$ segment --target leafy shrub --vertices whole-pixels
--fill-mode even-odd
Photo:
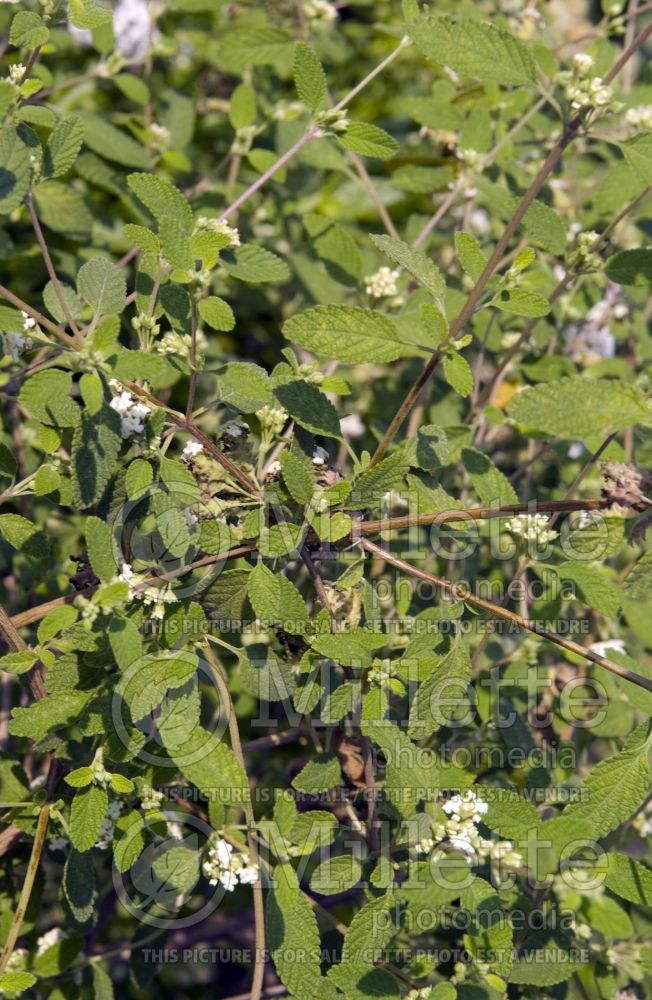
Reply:
[[[0,157],[3,439],[0,443],[2,632],[0,993],[49,997],[266,996],[488,1000],[502,997],[643,998],[652,992],[650,811],[652,561],[645,547],[652,477],[649,197],[652,181],[652,78],[644,58],[652,26],[646,4],[537,4],[302,0],[262,4],[216,0],[71,0],[3,4]]]

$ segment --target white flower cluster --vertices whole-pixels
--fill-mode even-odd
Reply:
[[[118,0],[113,15],[113,26],[116,50],[126,59],[133,63],[142,62],[145,58],[151,44],[158,40],[159,34],[154,28],[154,24],[149,5],[147,0]]]
[[[244,853],[235,853],[232,845],[222,838],[218,838],[209,847],[208,856],[203,863],[202,868],[211,885],[215,885],[219,882],[226,891],[232,892],[238,883],[245,884],[255,884],[258,879],[258,867],[250,864],[248,855]]]
[[[329,0],[303,0],[303,9],[306,18],[313,27],[323,25],[331,24],[337,17],[337,10]]]
[[[396,667],[394,662],[387,659],[382,660],[375,660],[368,674],[368,679],[370,683],[380,686],[386,686],[396,675]]]
[[[170,130],[166,127],[157,123],[152,123],[149,127],[150,137],[153,145],[160,151],[167,149],[170,144],[171,136]]]
[[[608,324],[611,319],[622,320],[628,315],[628,306],[624,303],[615,301],[618,295],[618,288],[609,288],[606,295],[589,309],[582,323],[573,323],[564,332],[564,339],[571,358],[578,363],[589,364],[614,356],[616,343]]]
[[[270,436],[274,436],[280,434],[283,429],[288,418],[288,414],[283,408],[267,405],[256,411],[255,415],[260,423],[262,432]]]
[[[145,785],[140,795],[140,799],[141,805],[144,810],[151,810],[158,809],[165,797],[164,793]]]
[[[576,270],[587,271],[602,270],[602,261],[599,255],[592,249],[600,237],[596,231],[584,231],[576,233],[575,240],[575,248],[569,259],[569,265]]]
[[[604,83],[602,77],[591,75],[594,65],[592,57],[585,53],[577,53],[573,59],[573,68],[569,71],[563,71],[557,74],[557,81],[564,86],[564,94],[570,104],[571,112],[596,117],[620,110],[622,106],[613,102],[613,89]]]
[[[55,927],[50,930],[36,940],[36,957],[41,956],[50,948],[62,941],[66,939],[66,934],[61,928]]]
[[[98,839],[94,846],[103,850],[108,849],[114,838],[115,826],[115,822],[118,818],[123,808],[123,804],[117,800],[113,800],[108,803],[107,814],[103,820],[98,835]]]
[[[382,266],[377,271],[372,274],[365,276],[363,280],[366,294],[374,298],[381,298],[396,295],[398,291],[397,282],[400,272],[387,266]]]
[[[624,114],[624,122],[628,125],[636,129],[641,129],[652,130],[652,105],[644,105],[630,108]]]
[[[510,519],[506,524],[507,530],[516,535],[523,538],[528,541],[532,541],[539,545],[543,546],[557,537],[557,532],[548,529],[549,516],[542,514],[536,514],[532,515],[518,515]]]
[[[17,362],[21,355],[32,347],[32,342],[30,338],[26,336],[26,332],[36,327],[36,321],[25,312],[21,311],[23,322],[22,331],[8,331],[2,334],[3,347],[4,353],[10,356],[14,362]]]
[[[519,868],[522,863],[522,854],[515,849],[511,841],[491,841],[480,836],[477,825],[488,810],[488,804],[476,795],[472,789],[455,795],[442,804],[442,808],[449,818],[445,822],[433,824],[433,838],[424,838],[419,844],[417,850],[421,853],[429,853],[436,844],[446,841],[454,848],[465,854],[469,864],[476,864],[488,860],[499,862],[504,867]]]
[[[349,127],[350,122],[344,110],[331,109],[327,109],[317,113],[314,120],[315,130],[315,136],[320,137],[331,134],[340,134],[346,132]]]
[[[145,419],[152,410],[126,390],[122,390],[111,400],[110,407],[121,416],[121,434],[124,439],[144,433],[145,427]],[[120,383],[112,378],[109,382],[110,388],[120,389]]]
[[[427,1000],[431,995],[432,991],[432,987],[424,987],[426,988],[414,989],[412,990],[406,995],[405,1000]]]
[[[181,456],[182,460],[191,460],[203,452],[204,449],[201,443],[190,439],[185,445]]]
[[[196,226],[198,230],[209,230],[227,238],[230,246],[241,246],[239,231],[236,227],[231,226],[224,220],[211,219],[205,216],[200,216],[196,221]]]

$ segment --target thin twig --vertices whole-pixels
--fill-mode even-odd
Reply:
[[[8,647],[13,651],[20,652],[28,650],[28,646],[18,632],[14,623],[3,607],[0,605],[0,631]],[[33,695],[38,700],[45,698],[47,694],[42,674],[43,668],[41,664],[37,662],[25,676],[27,680]]]
[[[29,902],[40,859],[49,819],[50,803],[43,805],[40,811],[36,828],[33,845],[17,907],[13,917],[2,953],[0,957],[0,975],[4,972],[15,945]]]
[[[45,240],[39,220],[33,205],[32,200],[30,196],[26,200],[26,204],[30,218],[55,295],[65,318],[78,344],[81,344],[81,335],[65,299],[60,282],[56,274],[47,244]]]
[[[75,339],[37,310],[21,299],[4,286],[0,284],[0,296],[25,313],[33,319],[41,326],[53,333],[58,339],[68,347],[77,349],[78,345]]]
[[[369,540],[362,538],[359,544],[368,552],[410,575],[434,585],[448,597],[465,602],[489,613],[492,618],[509,621],[520,629],[529,631],[572,653],[599,665],[616,675],[652,692],[652,680],[636,673],[616,663],[569,639],[563,637],[533,621],[524,618],[485,599],[475,596],[464,586],[423,571],[388,552]]]

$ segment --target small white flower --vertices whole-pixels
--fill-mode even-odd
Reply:
[[[325,449],[318,445],[313,453],[312,460],[314,465],[318,466],[322,466],[327,463],[328,459],[328,453]]]
[[[110,407],[116,411],[121,417],[121,434],[124,439],[144,433],[145,428],[145,419],[152,409],[138,400],[129,392],[122,390],[111,400]]]
[[[398,291],[397,282],[400,272],[392,269],[386,266],[382,266],[377,271],[363,279],[366,294],[374,298],[382,298],[396,295]]]
[[[239,231],[236,227],[231,226],[224,220],[211,219],[205,216],[200,216],[196,222],[197,229],[202,230],[209,230],[224,236],[228,239],[230,246],[241,246]]]
[[[37,957],[41,955],[50,948],[62,941],[66,939],[66,933],[60,928],[56,927],[53,928],[37,939],[36,946],[36,955]]]
[[[23,318],[23,331],[27,331],[36,327],[36,322],[30,315],[21,309],[21,314]]]
[[[535,542],[538,546],[543,546],[557,537],[557,532],[553,531],[547,527],[550,519],[548,515],[538,514],[532,515],[518,515],[509,520],[506,524],[507,530],[516,535],[521,537],[527,541]]]
[[[588,74],[594,64],[592,57],[586,53],[577,53],[573,58],[573,62],[574,66],[578,72],[583,75]]]
[[[191,459],[202,453],[204,449],[201,443],[190,439],[185,445],[182,454],[182,458]]]
[[[312,26],[325,26],[331,24],[337,17],[337,10],[329,0],[303,0],[303,7],[305,16]]]

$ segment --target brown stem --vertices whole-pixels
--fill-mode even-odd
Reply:
[[[7,645],[13,651],[21,652],[27,650],[28,646],[18,632],[14,623],[3,607],[0,605],[0,630]],[[32,693],[37,700],[45,698],[47,694],[43,678],[43,665],[37,662],[26,675]]]
[[[169,408],[161,401],[141,387],[130,381],[121,380],[128,390],[141,398],[146,400],[156,407],[165,410],[169,420],[176,425],[190,434],[204,446],[205,450],[252,496],[259,496],[259,489],[217,446],[206,434],[184,416]]]
[[[77,344],[81,344],[81,335],[67,304],[58,278],[56,274],[47,244],[45,240],[39,220],[33,205],[32,200],[29,196],[26,200],[26,204],[30,218],[56,298],[70,328],[73,332]]]
[[[369,553],[384,560],[398,569],[434,585],[446,595],[456,600],[460,600],[489,613],[492,618],[506,620],[519,628],[533,633],[566,650],[601,666],[616,675],[652,692],[652,680],[636,673],[592,651],[541,626],[537,622],[524,619],[520,616],[489,601],[471,594],[467,588],[451,581],[425,572],[397,557],[367,539],[362,538],[359,543]]]
[[[0,296],[22,311],[26,313],[32,318],[41,326],[48,330],[69,348],[77,349],[78,345],[74,338],[70,336],[62,329],[37,310],[21,299],[4,286],[0,284]]]
[[[14,914],[0,959],[0,975],[4,972],[15,945],[29,902],[41,855],[48,824],[50,808],[50,804],[45,804],[40,811],[29,861],[18,903]]]
[[[576,138],[582,124],[582,118],[578,115],[569,122],[548,154],[536,176],[511,217],[462,309],[451,325],[447,339],[426,363],[421,373],[407,394],[392,420],[371,461],[372,466],[381,461],[401,426],[407,414],[418,399],[424,387],[429,381],[446,349],[462,332],[471,318],[512,237],[551,173],[559,162],[569,144]],[[652,21],[627,47],[605,77],[605,84],[609,84],[633,55],[652,33]]]

